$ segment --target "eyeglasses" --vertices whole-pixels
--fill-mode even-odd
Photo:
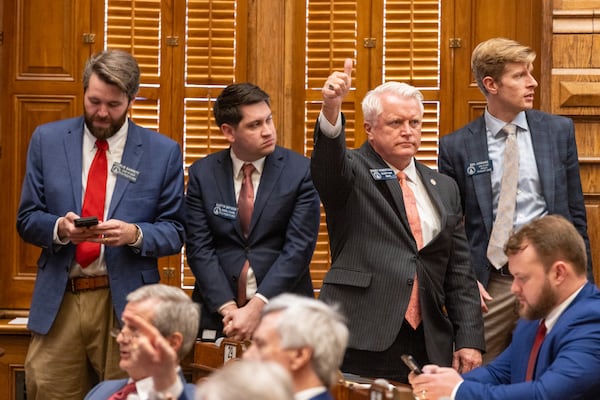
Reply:
[[[123,329],[115,327],[111,329],[110,334],[113,338],[117,339],[119,335],[122,335],[124,340],[126,341],[130,341],[138,337],[138,333],[129,331],[127,332]]]

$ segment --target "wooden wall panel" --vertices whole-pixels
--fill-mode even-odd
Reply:
[[[27,0],[18,3],[16,16],[17,34],[20,39],[16,41],[16,80],[57,80],[74,81],[79,71],[79,65],[77,57],[73,57],[76,47],[76,41],[82,40],[77,34],[75,23],[78,22],[76,2],[68,0]]]

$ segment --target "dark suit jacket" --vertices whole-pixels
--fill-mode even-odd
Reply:
[[[140,127],[129,120],[129,127],[121,164],[140,172],[135,183],[118,174],[107,217],[121,220],[139,225],[143,233],[143,242],[141,251],[128,246],[106,247],[105,256],[115,312],[119,318],[126,304],[126,295],[144,284],[157,283],[160,278],[157,266],[157,257],[175,254],[180,251],[185,239],[183,206],[184,200],[182,157],[179,145],[166,137],[150,130]],[[60,307],[68,280],[69,268],[74,258],[76,246],[70,243],[64,246],[53,244],[53,230],[57,219],[70,211],[80,214],[82,205],[82,156],[83,116],[39,126],[34,132],[29,145],[27,166],[17,218],[17,228],[24,241],[42,248],[29,316],[28,328],[39,334],[46,334],[52,325]]]
[[[109,380],[101,382],[93,388],[86,396],[84,400],[107,400],[111,396],[124,387],[128,383],[128,379],[121,379],[119,380]],[[182,380],[184,384],[184,390],[178,398],[180,400],[195,400],[195,391],[196,385],[190,383],[186,383],[182,376]]]
[[[574,300],[558,319],[554,327],[547,335],[540,348],[533,381],[524,383],[530,351],[540,321],[520,320],[514,332],[511,345],[488,366],[476,369],[464,375],[465,380],[459,388],[456,398],[462,400],[497,400],[530,399],[550,400],[577,399],[597,400],[600,394],[600,292],[592,283],[587,283]]]
[[[310,176],[308,159],[294,152],[277,146],[274,152],[266,157],[256,198],[248,238],[244,238],[236,213],[237,207],[233,180],[232,163],[228,149],[198,160],[190,167],[186,201],[187,213],[188,240],[186,246],[187,260],[196,278],[196,284],[193,295],[194,299],[203,305],[201,329],[211,329],[222,330],[221,319],[217,311],[220,306],[237,297],[237,280],[247,257],[256,275],[259,293],[269,298],[284,292],[292,292],[308,296],[314,296],[309,266],[316,241],[320,220],[320,202]],[[225,206],[235,210],[232,215],[223,212]]]
[[[468,247],[461,219],[460,200],[456,184],[450,179],[416,162],[416,167],[429,194],[440,215],[441,232],[419,251],[410,229],[405,210],[401,189],[397,180],[375,180],[370,173],[371,169],[389,168],[367,141],[357,150],[346,150],[344,133],[334,140],[323,136],[317,123],[312,161],[312,176],[325,208],[332,255],[332,265],[324,280],[320,298],[328,303],[338,303],[347,317],[350,334],[349,348],[372,351],[383,351],[393,343],[400,330],[409,300],[415,271],[419,280],[419,293],[427,353],[431,362],[450,366],[454,347],[484,349],[483,328],[477,284],[469,261]]]
[[[462,199],[462,205],[465,215],[465,228],[471,251],[471,261],[479,281],[487,285],[491,266],[488,261],[486,253],[493,223],[493,203],[490,173],[468,175],[467,168],[470,164],[489,160],[488,153],[485,120],[483,116],[456,131],[441,138],[439,148],[439,171],[454,178],[459,187]],[[572,120],[565,118],[534,110],[525,112],[529,128],[544,197],[549,214],[560,214],[572,222],[584,239],[588,255],[588,278],[593,282],[590,246],[587,231],[586,213],[579,172],[578,157]]]

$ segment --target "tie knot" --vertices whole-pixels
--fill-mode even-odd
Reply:
[[[398,171],[396,175],[399,181],[402,182],[406,180],[407,178],[407,174],[402,171]]]
[[[506,124],[502,129],[507,135],[508,136],[512,135],[516,135],[517,127],[515,124],[509,123],[510,124]]]
[[[100,151],[106,151],[108,148],[108,142],[105,140],[97,140],[96,143],[97,149]]]
[[[250,177],[254,171],[255,169],[254,165],[251,163],[245,163],[242,168],[244,176],[245,177]]]

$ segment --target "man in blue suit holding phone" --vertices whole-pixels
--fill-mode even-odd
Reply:
[[[588,281],[586,274],[587,259],[584,241],[574,226],[562,216],[552,215],[540,218],[526,225],[510,237],[505,248],[510,271],[514,277],[511,290],[518,301],[521,318],[514,332],[512,342],[507,349],[488,365],[474,370],[461,376],[454,370],[433,365],[424,366],[422,374],[416,375],[412,372],[409,378],[414,393],[421,398],[434,399],[445,397],[455,400],[500,400],[529,399],[552,400],[572,399],[595,400],[600,392],[600,381],[598,373],[600,367],[600,292],[596,286]]]
[[[175,141],[137,125],[126,117],[139,90],[140,70],[134,57],[126,52],[110,50],[91,56],[83,72],[84,100],[84,116],[41,125],[34,132],[29,145],[27,165],[17,219],[17,228],[24,241],[42,248],[29,316],[28,328],[33,332],[25,363],[28,399],[82,399],[92,386],[100,381],[123,374],[118,368],[118,349],[108,332],[117,325],[125,306],[127,294],[144,285],[159,282],[157,258],[179,253],[185,240],[183,208],[184,186],[181,149]],[[79,216],[93,221],[81,226]]]
[[[308,159],[290,150],[277,146],[277,133],[274,125],[268,94],[254,84],[238,83],[227,86],[216,99],[213,110],[216,123],[231,147],[196,161],[190,168],[186,200],[187,212],[187,260],[197,282],[192,297],[203,306],[200,339],[210,341],[222,335],[238,340],[250,339],[259,321],[261,310],[271,297],[284,292],[290,292],[310,297],[314,296],[309,267],[318,234],[320,219],[320,201],[311,178]]]

